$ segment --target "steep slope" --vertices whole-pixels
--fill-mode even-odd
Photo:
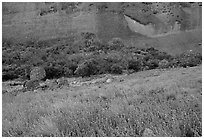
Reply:
[[[113,37],[121,37],[123,38],[130,35],[135,34],[128,27],[122,14],[106,12],[98,11],[97,12],[96,8],[89,11],[83,8],[90,5],[81,5],[82,9],[78,8],[78,10],[70,10],[69,6],[65,11],[61,2],[57,4],[57,5],[38,3],[25,3],[17,4],[16,7],[13,3],[9,4],[4,4],[3,17],[3,38],[10,38],[23,41],[29,39],[44,39],[61,37],[65,37],[71,34],[75,34],[79,32],[90,32],[97,33],[100,38],[105,39],[109,39]],[[28,9],[28,4],[31,10]],[[55,8],[56,5],[56,11],[53,7]]]
[[[144,9],[133,6],[126,7],[124,12],[126,16],[126,19],[130,28],[134,31],[151,37],[160,34],[170,33],[175,32],[188,30],[197,29],[201,29],[202,23],[202,10],[201,6],[183,7],[174,2],[171,6],[169,3],[153,3],[147,6],[145,4]],[[163,8],[158,8],[159,4]]]

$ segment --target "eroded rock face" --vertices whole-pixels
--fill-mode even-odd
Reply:
[[[176,33],[176,32],[189,30],[196,29],[201,29],[202,23],[202,8],[198,6],[196,7],[182,7],[178,5],[168,6],[168,12],[159,12],[155,14],[151,12],[150,12],[144,16],[147,16],[148,21],[143,20],[140,16],[136,14],[128,13],[124,16],[128,24],[129,28],[133,31],[147,36],[150,37],[156,36],[162,34],[167,34]]]

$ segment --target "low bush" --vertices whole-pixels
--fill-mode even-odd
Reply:
[[[92,59],[88,60],[86,60],[86,61],[78,65],[77,69],[74,71],[74,74],[79,75],[83,77],[92,75],[96,74],[98,69],[97,68],[96,64],[98,64]]]
[[[72,70],[68,68],[64,68],[64,77],[69,77],[73,76],[74,73],[73,70]]]
[[[115,64],[111,66],[111,73],[114,74],[122,74],[123,73],[123,69],[122,66]]]
[[[140,66],[142,66],[140,60],[136,59],[132,59],[128,61],[128,69],[130,69],[131,71],[131,69],[135,71],[139,71],[142,67]]]
[[[123,43],[122,39],[118,38],[114,38],[108,42],[108,49],[111,50],[119,50],[124,47],[124,43]]]
[[[2,80],[5,81],[14,79],[19,77],[18,73],[16,73],[17,65],[15,64],[11,65],[3,65],[2,68]]]
[[[160,61],[159,64],[159,68],[168,68],[169,66],[169,62],[165,59],[164,59]]]
[[[110,53],[104,55],[104,59],[108,62],[113,63],[117,63],[121,62],[122,58],[122,56],[121,58],[122,53],[116,51],[113,51],[109,52]]]
[[[64,74],[64,72],[63,67],[58,67],[60,66],[56,67],[58,66],[47,66],[46,68],[45,66],[46,77],[44,78],[49,79],[58,78],[63,76]]]
[[[149,60],[147,61],[146,66],[148,66],[149,69],[154,69],[158,68],[159,64],[159,60],[155,59],[150,60],[152,59]]]
[[[186,52],[176,57],[177,61],[178,59],[179,66],[184,67],[191,67],[196,66],[202,63],[202,54],[200,53],[190,52]]]
[[[19,77],[19,75],[15,74],[15,71],[9,71],[7,72],[2,72],[2,81],[6,81],[15,79]]]
[[[107,45],[100,41],[101,40],[96,39],[96,41],[95,39],[87,49],[87,50],[85,51],[90,52],[103,51],[107,49]]]

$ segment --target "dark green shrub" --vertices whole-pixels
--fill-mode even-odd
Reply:
[[[95,52],[100,50],[104,50],[108,48],[105,47],[107,47],[106,44],[102,43],[100,40],[96,39],[95,39],[89,47],[88,47],[86,51],[91,52]]]
[[[97,63],[92,59],[88,60],[86,60],[86,61],[78,65],[78,66],[74,73],[75,74],[83,77],[92,75],[96,74],[98,70],[97,67]]]
[[[165,59],[164,59],[160,61],[159,64],[159,68],[168,68],[169,66],[169,62]]]
[[[140,60],[136,59],[132,59],[128,61],[128,69],[136,71],[139,71],[141,68],[141,64]]]
[[[196,66],[202,63],[202,55],[201,53],[197,53],[193,52],[189,51],[191,52],[186,52],[175,58],[178,60],[179,66],[184,67],[191,67]]]
[[[88,51],[88,50],[93,44],[97,39],[95,34],[90,32],[83,32],[79,35],[81,36],[78,36],[78,40],[76,40],[75,45],[78,45],[76,46],[80,48],[79,49],[84,51]]]
[[[165,52],[158,52],[156,56],[154,57],[157,59],[161,60],[165,59],[168,60],[172,59],[172,56],[168,54]]]
[[[68,66],[68,67],[72,72],[74,75],[74,71],[77,69],[78,65],[75,63],[70,63]]]
[[[174,68],[179,66],[179,59],[178,58],[174,58],[170,60],[169,63],[169,67]]]
[[[73,70],[72,70],[68,68],[64,68],[64,75],[65,77],[69,77],[73,76],[74,73]]]
[[[145,51],[151,54],[158,52],[158,50],[153,47],[150,47],[145,50]]]
[[[15,70],[15,74],[18,75],[19,78],[24,79],[30,79],[30,76],[31,66],[26,64],[24,65],[19,65]]]
[[[151,59],[153,60],[148,60],[146,64],[146,67],[147,65],[149,69],[156,69],[159,65],[159,60],[155,59]]]
[[[155,59],[152,55],[148,53],[149,54],[146,54],[143,58],[144,61],[146,62],[150,60]]]
[[[76,70],[75,70],[74,74],[84,77],[86,76],[90,76],[91,74],[88,64],[84,63],[83,63],[79,65],[78,66]]]
[[[122,74],[123,73],[123,69],[122,66],[115,64],[111,66],[111,73],[116,74]]]
[[[110,68],[111,70],[110,66],[111,68],[112,63],[107,61],[106,59],[105,61],[104,55],[98,55],[94,57],[93,57],[96,64],[96,68],[98,69],[97,74],[101,74],[110,73]]]
[[[88,32],[82,32],[81,35],[84,39],[88,40],[92,40],[97,37],[96,36],[94,33]]]
[[[2,81],[6,81],[11,80],[18,78],[18,75],[14,73],[16,72],[14,71],[10,71],[6,72],[2,72]]]
[[[161,60],[165,59],[168,60],[172,59],[172,56],[166,53],[167,52],[162,52],[152,47],[148,48],[144,51],[148,53],[147,54],[145,57],[146,57],[146,61],[148,61],[150,59],[156,59]]]
[[[42,49],[38,49],[29,47],[28,49],[27,47],[25,51],[21,51],[20,54],[20,63],[23,64],[27,64],[33,66],[40,66],[47,60],[47,56],[46,52]]]
[[[15,64],[20,63],[20,51],[19,50],[15,51],[14,52],[11,48],[11,50],[6,50],[2,52],[2,63],[8,65],[14,64],[15,62]]]
[[[2,80],[5,81],[15,79],[19,77],[18,73],[16,73],[17,65],[15,64],[11,65],[5,65],[7,66],[3,65],[2,68]]]
[[[51,47],[46,49],[46,53],[51,54],[59,54],[63,52],[65,52],[63,51],[67,48],[66,47],[62,45],[56,45],[58,44],[55,45]]]
[[[122,59],[121,55],[123,55],[119,52],[115,51],[111,51],[111,52],[105,55],[104,54],[104,58],[107,62],[114,63],[119,63]]]
[[[58,78],[63,76],[64,74],[64,72],[63,67],[58,67],[60,66],[56,67],[58,66],[47,66],[46,68],[45,66],[46,76],[45,78],[48,79]]]
[[[124,47],[124,43],[123,43],[122,39],[118,38],[114,38],[108,42],[108,46],[109,50],[119,50]]]
[[[79,54],[74,54],[69,56],[67,59],[73,63],[76,64],[83,63],[81,62],[87,59],[85,59],[86,55],[83,53],[77,53]]]

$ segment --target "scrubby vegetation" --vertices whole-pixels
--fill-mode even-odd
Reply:
[[[19,77],[24,79],[29,78],[29,73],[34,66],[39,66],[45,69],[46,73],[46,79],[58,78],[62,77],[83,76],[88,76],[96,74],[113,73],[121,74],[123,70],[133,70],[136,72],[143,70],[155,69],[158,68],[181,67],[195,66],[201,64],[202,57],[201,53],[187,52],[177,56],[172,56],[164,52],[159,51],[152,47],[143,49],[133,48],[124,45],[122,39],[118,38],[114,38],[108,42],[101,42],[94,33],[85,32],[80,35],[74,37],[44,41],[39,41],[35,40],[29,41],[23,44],[15,44],[9,40],[3,40],[3,53],[2,57],[3,71],[3,80],[11,80]]]

